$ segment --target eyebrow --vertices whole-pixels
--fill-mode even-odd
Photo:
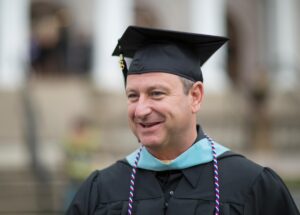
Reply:
[[[135,92],[136,90],[128,88],[129,89],[125,89],[125,92],[126,94],[130,92]]]
[[[150,86],[146,88],[146,91],[151,91],[156,89],[160,89],[168,91],[168,88],[165,86],[157,84]],[[124,91],[127,93],[131,92],[135,92],[138,91],[132,88],[129,88]]]
[[[168,90],[168,88],[162,85],[154,85],[148,88],[150,89],[147,90],[151,90],[149,91],[156,89]]]

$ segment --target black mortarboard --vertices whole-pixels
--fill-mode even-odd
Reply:
[[[166,30],[146,28],[143,27],[129,26],[119,40],[117,46],[112,55],[121,57],[121,66],[125,80],[128,74],[138,74],[150,72],[165,72],[181,76],[194,81],[203,81],[202,73],[200,67],[209,59],[211,55],[223,45],[228,39],[224,37],[200,34],[182,32]],[[133,58],[128,70],[124,58],[125,57]]]

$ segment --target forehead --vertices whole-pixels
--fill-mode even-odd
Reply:
[[[159,86],[171,88],[179,88],[181,82],[179,76],[172,74],[161,72],[148,72],[150,73],[135,74],[131,74],[127,76],[127,79],[126,90],[137,87],[140,88],[146,88],[150,87]]]

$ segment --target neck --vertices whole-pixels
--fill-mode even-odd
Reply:
[[[179,155],[186,151],[186,150],[192,146],[195,141],[197,137],[197,131],[198,130],[195,129],[191,130],[190,134],[186,135],[181,138],[176,139],[182,141],[176,141],[179,143],[169,144],[168,147],[156,147],[158,148],[152,147],[146,147],[149,153],[150,153],[155,157],[160,160],[172,160],[176,159]],[[188,137],[190,138],[185,138]]]

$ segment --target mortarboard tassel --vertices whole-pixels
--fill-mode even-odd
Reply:
[[[119,58],[120,56],[119,63],[120,67],[123,73],[124,81],[125,85],[126,84],[126,80],[128,71],[127,65],[122,51],[122,48],[119,41],[118,47],[120,52]]]

